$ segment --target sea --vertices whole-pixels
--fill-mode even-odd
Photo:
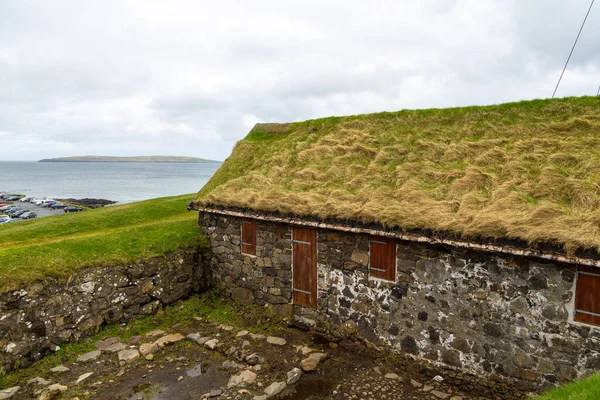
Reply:
[[[38,197],[63,198],[98,198],[111,200],[122,204],[154,198],[176,195],[196,193],[205,185],[221,164],[217,162],[205,163],[115,163],[93,162],[51,162],[19,161],[0,161],[0,191]]]

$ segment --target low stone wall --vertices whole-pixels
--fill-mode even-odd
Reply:
[[[59,349],[64,343],[76,341],[94,332],[103,324],[122,323],[141,316],[153,314],[164,306],[191,294],[208,288],[211,282],[211,276],[201,248],[174,251],[161,257],[155,257],[132,264],[86,269],[64,283],[50,278],[43,282],[34,283],[20,290],[0,295],[0,362],[3,373],[15,368],[26,367],[50,353]]]
[[[571,380],[600,368],[600,332],[597,328],[572,322],[567,308],[572,301],[576,266],[568,264],[551,263],[538,259],[472,251],[445,246],[398,241],[396,283],[368,278],[369,240],[367,235],[321,229],[317,230],[318,306],[316,310],[291,305],[291,228],[285,224],[257,221],[257,256],[244,256],[240,249],[240,218],[200,213],[200,225],[210,238],[213,251],[212,266],[214,277],[238,300],[260,304],[271,303],[284,312],[294,312],[296,320],[322,330],[333,324],[358,335],[377,345],[385,344],[410,354],[419,359],[515,385],[523,390],[540,390]]]

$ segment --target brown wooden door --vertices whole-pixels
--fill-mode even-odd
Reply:
[[[575,303],[575,321],[587,323],[596,325],[600,325],[600,269],[592,267],[579,266],[578,270],[576,286]]]
[[[391,281],[395,281],[396,259],[396,246],[395,239],[375,236],[370,236],[370,266],[369,268],[371,277]]]
[[[241,251],[245,254],[256,255],[256,222],[252,220],[244,219],[242,221],[242,226]]]
[[[317,276],[316,253],[316,230],[299,228],[294,227],[292,231],[293,271],[293,303],[305,307],[317,308]]]

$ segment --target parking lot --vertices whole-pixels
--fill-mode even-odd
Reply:
[[[54,215],[64,214],[64,211],[61,209],[52,209],[47,207],[37,206],[34,204],[27,202],[14,201],[13,204],[21,208],[30,210],[35,212],[38,218]]]

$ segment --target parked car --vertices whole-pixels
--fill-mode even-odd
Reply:
[[[30,219],[37,218],[37,214],[34,212],[32,211],[28,211],[26,212],[20,216],[20,218],[25,219]]]
[[[49,208],[50,208],[51,205],[58,203],[59,202],[52,200],[54,201],[49,201],[42,204],[42,207]]]
[[[0,224],[3,224],[7,223],[10,219],[10,217],[6,215],[0,215]]]
[[[31,200],[31,197],[30,196],[26,196],[18,200],[21,202],[27,202]]]
[[[49,207],[53,209],[61,209],[67,207],[65,204],[58,202],[52,203]]]
[[[11,216],[12,217],[18,212],[22,210],[21,208],[17,207],[12,209],[11,209],[7,214]]]
[[[20,196],[16,195],[13,195],[7,198],[9,199],[6,200],[12,201],[16,201],[20,199]]]
[[[9,219],[7,223],[19,222],[23,220],[20,218],[12,218],[10,219]]]
[[[68,206],[64,208],[64,212],[66,213],[73,212],[78,212],[83,211],[83,209],[78,207],[72,206]]]
[[[3,211],[5,214],[9,214],[13,211],[14,211],[19,208],[19,207],[11,205],[12,206],[6,207],[8,208],[3,209]]]
[[[14,217],[19,217],[29,211],[30,210],[25,209],[21,209],[11,214],[11,217],[16,218]]]

